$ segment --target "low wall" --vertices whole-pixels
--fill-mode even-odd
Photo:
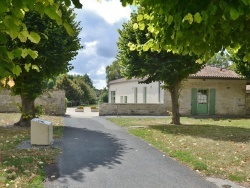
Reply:
[[[104,103],[100,105],[99,110],[99,116],[116,115],[154,115],[158,116],[163,115],[168,115],[166,105],[162,104],[142,104],[136,103],[138,104],[125,103],[127,104],[121,103]]]
[[[65,91],[63,90],[59,90],[57,91],[53,91],[44,93],[44,94],[35,100],[35,105],[42,105],[44,109],[46,114],[53,115],[64,115],[65,113]],[[0,94],[0,113],[13,112],[19,112],[17,105],[17,103],[21,104],[21,100],[20,96],[11,96],[10,91],[8,90],[2,90],[2,92]]]

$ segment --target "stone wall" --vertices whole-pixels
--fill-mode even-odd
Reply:
[[[247,93],[246,96],[246,115],[250,115],[250,93]]]
[[[103,103],[102,105],[101,103],[99,110],[99,114],[100,116],[113,115],[119,116],[120,115],[154,115],[158,116],[163,115],[168,115],[166,107],[166,105],[162,104],[132,104],[126,103],[128,104],[120,103]]]
[[[57,90],[59,91],[54,91],[45,93],[41,96],[35,100],[35,105],[42,105],[44,109],[46,114],[55,115],[61,115],[65,114],[65,91],[63,90]],[[2,90],[2,92],[0,94],[0,113],[11,112],[19,112],[19,111],[17,107],[17,103],[21,104],[21,101],[20,96],[11,96],[10,91],[6,90]]]

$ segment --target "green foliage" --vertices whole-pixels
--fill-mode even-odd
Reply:
[[[80,33],[79,23],[74,21],[75,15],[72,10],[61,4],[60,9],[65,21],[69,22],[71,27],[74,31],[74,35],[70,36],[64,27],[59,25],[56,21],[51,19],[49,15],[45,15],[42,17],[35,11],[30,11],[26,13],[23,19],[23,22],[28,30],[36,31],[30,34],[30,40],[23,42],[18,39],[13,39],[9,38],[6,43],[9,51],[13,51],[17,49],[24,49],[17,52],[21,53],[20,57],[14,55],[12,61],[16,64],[14,72],[11,76],[16,84],[11,88],[13,95],[20,95],[22,100],[22,106],[26,106],[22,110],[22,116],[19,123],[16,125],[26,126],[30,126],[30,120],[35,116],[36,110],[33,104],[35,99],[43,93],[46,88],[46,84],[45,80],[47,80],[72,69],[72,65],[68,63],[77,55],[77,51],[81,48],[80,41],[78,37],[79,31]]]
[[[96,102],[96,94],[93,88],[89,85],[84,81],[86,77],[85,76],[75,75],[62,75],[57,78],[55,87],[59,89],[64,89],[66,92],[66,96],[69,101],[79,101],[80,103],[89,104],[95,104]],[[89,82],[90,83],[92,83],[91,79]]]
[[[233,55],[233,57],[232,57],[235,67],[235,71],[240,74],[244,76],[249,79],[250,79],[250,63],[246,62],[243,61],[243,58],[244,54],[240,53],[236,54],[238,55]]]
[[[67,31],[72,35],[74,30],[71,26],[67,19],[62,18],[62,11],[59,5],[63,2],[68,8],[71,4],[71,0],[60,0],[56,1],[46,0],[27,0],[17,1],[2,0],[0,3],[0,38],[1,42],[0,53],[0,82],[3,78],[7,78],[11,75],[20,75],[22,69],[19,64],[15,61],[12,60],[15,58],[26,58],[32,57],[33,59],[37,58],[38,54],[36,50],[21,48],[15,48],[9,49],[7,43],[9,37],[12,40],[18,40],[22,43],[30,42],[35,44],[39,42],[41,38],[42,33],[37,32],[37,30],[33,28],[28,27],[24,21],[26,16],[29,12],[36,11],[40,17],[44,16],[48,17],[56,22],[56,24],[63,24]],[[80,8],[81,6],[79,0],[72,0],[75,7]]]
[[[246,0],[224,1],[226,0],[214,1],[200,1],[196,0],[192,1],[186,0],[181,1],[175,0],[153,0],[155,1],[141,0],[136,1],[130,0],[120,0],[123,5],[134,3],[140,5],[138,12],[138,18],[134,24],[134,29],[140,29],[144,27],[137,27],[143,24],[145,25],[145,30],[150,32],[152,35],[143,43],[133,43],[132,45],[136,50],[143,51],[151,50],[155,51],[168,50],[172,52],[185,55],[188,54],[196,54],[201,59],[198,61],[207,61],[224,46],[226,49],[231,48],[237,53],[239,49],[243,52],[243,60],[249,64],[250,60],[250,44],[248,38],[250,27],[250,18],[249,14],[250,10],[250,2]]]
[[[65,114],[67,110],[67,105],[68,101],[66,97],[65,100]]]
[[[77,106],[77,109],[84,109],[84,106]]]
[[[64,14],[64,19],[71,23],[71,27],[75,30],[75,35],[73,36],[68,35],[66,30],[62,26],[58,26],[55,21],[51,20],[49,17],[45,16],[41,19],[40,15],[35,12],[28,12],[25,14],[24,21],[28,30],[33,30],[41,35],[41,39],[39,43],[35,44],[32,42],[27,41],[26,43],[21,43],[18,39],[8,41],[8,45],[10,50],[17,48],[27,49],[27,53],[23,55],[19,58],[14,58],[13,60],[18,66],[21,69],[18,76],[12,75],[14,77],[15,85],[12,89],[14,94],[21,94],[26,96],[27,98],[34,99],[42,93],[45,88],[44,80],[52,78],[57,75],[69,71],[72,67],[69,63],[77,54],[77,50],[81,48],[80,44],[80,40],[78,37],[79,31],[80,33],[79,23],[74,21],[74,15],[72,11],[66,7],[61,6],[61,9]],[[33,56],[29,57],[26,54],[35,51],[36,51],[40,54],[35,60],[31,57]],[[34,39],[32,40],[36,40],[36,35],[32,35]]]
[[[107,88],[103,88],[105,89],[101,90],[101,93],[99,97],[99,102],[102,103],[108,103],[108,92]]]
[[[60,89],[64,89],[65,91],[67,100],[72,101],[81,101],[84,95],[84,94],[80,87],[75,83],[66,76],[68,75],[63,75],[59,76],[56,82],[56,88]]]
[[[89,74],[84,74],[84,76],[82,78],[84,82],[92,88],[94,88],[93,83],[89,76],[87,75]]]
[[[121,71],[121,63],[117,60],[115,61],[110,65],[106,67],[106,77],[107,85],[110,81],[118,79],[123,77]]]
[[[96,102],[96,94],[93,87],[93,83],[89,76],[86,74],[82,76],[80,75],[76,75],[72,76],[72,75],[70,76],[73,81],[78,85],[83,92],[84,94],[82,99],[81,100],[82,103],[89,104],[95,104]]]

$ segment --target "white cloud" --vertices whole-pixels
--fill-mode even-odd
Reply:
[[[93,83],[97,89],[105,89],[103,88],[107,87],[106,82],[106,80],[93,80]]]
[[[95,55],[96,55],[97,51],[97,47],[98,41],[93,41],[89,42],[85,42],[83,46],[85,47],[80,51],[79,52],[80,55],[81,53],[88,56]]]
[[[106,69],[104,65],[100,65],[102,66],[97,70],[96,74],[99,75],[105,74],[107,72],[105,71]]]
[[[120,1],[121,0],[112,0],[106,1],[108,0],[102,0],[101,2],[97,2],[97,0],[80,0],[80,1],[83,5],[83,10],[89,10],[94,12],[100,16],[107,22],[110,24],[113,24],[118,22],[123,19],[129,20],[131,10],[130,7],[123,7]]]

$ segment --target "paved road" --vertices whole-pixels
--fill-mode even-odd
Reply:
[[[68,109],[67,114],[70,114],[64,120],[65,125],[64,130],[64,135],[62,143],[62,155],[58,157],[58,165],[50,166],[47,171],[49,178],[45,183],[46,187],[51,188],[55,187],[60,188],[150,188],[216,188],[215,184],[207,181],[197,173],[189,169],[141,140],[131,135],[124,129],[108,121],[104,118],[98,116],[98,113],[82,112],[75,113],[72,109]]]

